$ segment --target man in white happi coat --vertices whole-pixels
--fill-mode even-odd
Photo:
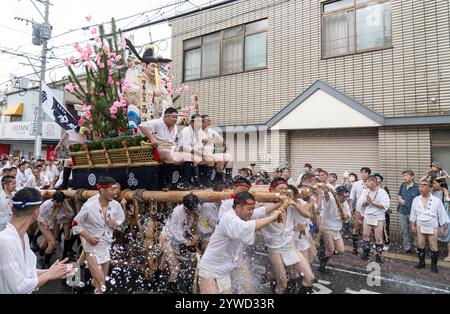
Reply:
[[[362,214],[356,205],[363,192],[366,190],[366,182],[371,173],[371,169],[367,167],[363,167],[360,172],[361,174],[361,179],[353,184],[350,194],[349,201],[349,205],[353,215],[354,226],[352,234],[353,250],[353,255],[358,255],[358,247],[359,237],[360,231],[363,225]]]
[[[319,259],[320,263],[319,272],[326,273],[328,272],[326,266],[328,262],[333,256],[336,253],[341,254],[345,252],[343,237],[342,239],[341,231],[343,227],[343,223],[348,221],[351,217],[351,212],[347,200],[349,193],[347,189],[342,186],[338,186],[334,194],[327,191],[324,193],[328,193],[328,197],[322,197],[321,218],[321,228],[324,240],[324,251],[319,254]]]
[[[389,196],[385,190],[380,188],[377,183],[377,178],[374,176],[369,176],[366,182],[366,189],[362,192],[357,204],[357,210],[362,214],[363,220],[363,249],[362,260],[368,260],[370,256],[371,246],[371,236],[373,231],[376,243],[376,263],[382,263],[381,257],[383,250],[383,235],[385,220],[385,212],[390,208],[390,200]]]
[[[41,169],[42,171],[42,166],[35,166],[32,171],[32,175],[28,180],[26,184],[26,187],[32,187],[38,189],[43,189],[51,187],[45,175],[42,174]]]
[[[199,263],[199,280],[200,292],[203,294],[230,294],[232,290],[231,275],[237,268],[242,258],[244,245],[252,245],[255,240],[255,234],[265,226],[278,218],[280,214],[279,208],[281,204],[272,204],[262,208],[255,209],[256,204],[255,199],[249,192],[245,191],[236,195],[233,206],[233,210],[226,212],[221,218],[211,238],[208,246]]]
[[[63,135],[56,147],[55,150],[56,153],[61,153],[64,147],[68,149],[75,144],[81,144],[85,142],[85,138],[77,131],[73,130],[67,130]],[[61,184],[56,186],[55,189],[60,190],[64,190],[68,188],[68,183],[71,175],[73,164],[71,157],[64,160],[63,171],[63,179]]]
[[[13,218],[4,231],[0,232],[0,294],[30,294],[52,280],[65,278],[74,271],[66,264],[68,259],[61,261],[57,261],[47,270],[42,270],[36,269],[36,257],[29,245],[29,239],[27,233],[28,228],[34,223],[39,213],[42,198],[40,192],[33,188],[29,188],[25,187],[14,195],[12,200],[13,204]]]
[[[246,178],[242,177],[236,177],[233,182],[233,193],[232,198],[222,201],[222,202],[219,209],[218,216],[219,221],[221,217],[227,212],[233,210],[234,198],[234,196],[241,192],[245,191],[249,191],[251,187],[252,186],[250,181]]]
[[[212,187],[211,174],[208,176],[208,180],[200,180],[200,175],[199,166],[204,165],[212,168],[214,164],[214,160],[209,159],[209,160],[203,158],[204,143],[206,140],[202,131],[202,119],[200,115],[194,114],[191,118],[190,125],[186,127],[180,132],[178,142],[178,149],[184,161],[183,165],[182,182],[186,185],[187,189],[191,189],[191,177],[193,180],[193,184],[195,188]]]
[[[6,176],[2,177],[1,184],[3,188],[3,191],[0,191],[0,231],[4,230],[9,222],[11,221],[13,215],[12,210],[12,197],[16,190],[16,179],[12,176]]]
[[[422,180],[419,184],[419,190],[421,194],[414,199],[412,204],[410,218],[412,232],[417,234],[417,249],[419,262],[415,267],[419,269],[425,268],[425,242],[428,240],[431,256],[431,272],[438,273],[437,264],[439,256],[438,243],[438,233],[442,236],[445,235],[445,228],[448,228],[449,219],[441,200],[430,193],[431,186],[429,181]]]
[[[311,217],[310,211],[314,205],[312,198],[306,206],[302,206],[297,201],[291,200],[290,205],[286,210],[284,222],[280,222],[274,221],[265,226],[261,231],[268,249],[269,257],[276,281],[275,293],[279,294],[283,294],[288,286],[288,281],[285,267],[290,267],[294,269],[297,274],[303,274],[303,277],[299,276],[297,279],[302,287],[302,293],[311,293],[314,276],[308,260],[299,251],[295,245],[294,239],[295,233],[295,226],[302,221],[302,217],[308,218]],[[288,183],[283,177],[277,177],[271,183],[270,188],[270,192],[280,193],[282,195],[288,195]]]
[[[216,145],[222,147],[222,149],[225,149],[224,140],[222,136],[215,129],[211,127],[212,123],[212,118],[208,115],[202,115],[202,128],[203,136],[206,141],[203,151],[203,159],[209,161],[213,161],[213,165],[211,169],[207,168],[208,169],[207,174],[212,173],[214,168],[216,172],[216,179],[218,182],[222,182],[225,180],[229,185],[233,180],[232,176],[233,166],[233,157],[231,154],[220,151],[216,151]]]
[[[42,204],[40,213],[37,219],[39,229],[44,236],[45,239],[40,246],[41,251],[45,251],[43,268],[48,269],[50,266],[50,259],[55,249],[60,232],[61,226],[64,230],[64,251],[63,258],[66,257],[68,242],[71,238],[70,231],[71,223],[74,216],[74,212],[68,203],[63,192],[57,191],[52,198],[46,201]]]
[[[26,173],[26,164],[24,163],[20,163],[22,164],[19,164],[17,173],[16,177],[17,185],[17,190],[21,190],[20,189],[25,186],[29,178],[27,174]]]
[[[168,108],[164,113],[163,117],[156,120],[142,122],[139,126],[141,133],[148,138],[152,144],[158,145],[157,151],[160,159],[163,164],[161,166],[161,174],[163,177],[163,190],[172,190],[172,178],[175,171],[175,165],[182,165],[184,161],[183,154],[177,151],[178,127],[177,129],[178,111],[174,108]],[[186,187],[180,182],[177,186],[178,189],[186,190]]]
[[[168,280],[168,290],[171,292],[178,292],[178,276],[181,270],[180,259],[192,258],[191,254],[200,253],[201,234],[199,229],[200,217],[200,206],[198,197],[190,193],[183,198],[183,203],[173,209],[172,213],[167,220],[160,235],[160,241],[163,251],[163,259],[159,269],[163,269],[168,264],[170,272],[170,276]]]
[[[99,194],[90,198],[82,207],[78,215],[74,218],[72,226],[75,234],[79,234],[83,240],[82,242],[89,270],[93,278],[93,284],[96,294],[101,294],[106,291],[105,281],[109,270],[111,245],[113,241],[113,231],[117,228],[124,222],[125,216],[121,205],[113,199],[114,195],[114,185],[116,181],[109,177],[100,177],[97,186]]]

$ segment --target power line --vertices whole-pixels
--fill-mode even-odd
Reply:
[[[28,35],[31,35],[31,33],[28,33],[18,29],[14,28],[4,25],[1,25],[0,23],[0,27],[3,28],[11,30],[17,32],[30,36]]]
[[[125,17],[116,20],[116,22],[117,22],[129,19],[137,16],[141,16],[147,13],[148,13],[161,10],[172,6],[182,4],[178,2],[174,2],[174,3],[162,6],[149,10],[141,12]],[[69,31],[59,34],[53,37],[53,38],[57,38],[76,31],[89,29],[92,27],[98,26],[98,24],[94,25],[92,25],[78,28],[69,30]],[[104,25],[106,24],[110,24],[111,22],[112,21],[101,23],[99,23]],[[190,0],[183,0],[184,2],[188,2]]]
[[[241,13],[230,18],[225,18],[221,20],[208,23],[202,25],[196,28],[190,29],[187,31],[181,32],[171,36],[153,42],[154,44],[158,42],[166,41],[170,39],[174,39],[196,31],[203,29],[207,26],[228,21],[247,14],[259,11],[265,9],[278,6],[290,1],[291,0],[285,0],[283,1],[277,2],[266,6],[257,8]],[[179,15],[167,18],[171,20],[178,18],[189,15],[193,15],[194,16],[202,13],[204,10],[200,11],[198,10],[192,11],[183,13]],[[162,20],[158,20],[153,22],[147,22],[132,29],[138,29],[162,23],[166,21],[166,19]],[[57,49],[72,46],[75,42],[64,45],[50,48],[53,49]],[[56,59],[65,55],[69,55],[73,52],[70,52],[65,54],[50,58],[48,59]],[[65,67],[64,65],[61,65],[50,68],[49,71],[52,70]],[[82,43],[91,41],[91,38],[83,41],[78,41],[78,43]],[[225,5],[222,3],[219,5],[215,4],[213,8],[214,10],[221,5]],[[236,1],[234,0],[230,0],[226,2],[226,4]],[[35,74],[31,73],[20,77],[24,77]],[[0,84],[2,85],[10,81],[8,80]],[[122,30],[122,32],[129,31],[130,29],[126,30]],[[251,0],[244,0],[249,1]]]

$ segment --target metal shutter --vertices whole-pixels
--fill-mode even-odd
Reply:
[[[338,175],[338,182],[341,182],[344,171],[355,172],[359,177],[360,167],[369,167],[374,171],[378,171],[379,167],[378,138],[378,129],[374,128],[366,129],[345,129],[296,131],[290,132],[289,138],[290,146],[290,164],[294,178],[297,178],[299,174],[303,172],[303,165],[310,162],[314,168],[321,168]]]

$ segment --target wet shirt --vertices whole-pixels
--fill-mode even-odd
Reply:
[[[390,199],[388,193],[383,189],[378,188],[374,193],[369,189],[365,189],[365,190],[360,197],[357,204],[357,209],[361,212],[363,216],[369,219],[385,220],[385,212],[389,209],[390,205]],[[374,203],[381,204],[383,205],[383,208],[378,208],[372,203],[364,207],[364,203],[367,199],[367,196],[370,196]]]
[[[173,209],[172,213],[166,221],[165,225],[163,228],[162,233],[167,239],[171,241],[171,243],[176,245],[183,244],[189,244],[190,242],[185,236],[186,232],[190,232],[190,227],[186,224],[187,216],[184,205],[179,205]]]
[[[37,219],[38,222],[46,221],[52,224],[55,217],[58,224],[68,223],[74,215],[74,212],[66,200],[63,201],[62,205],[59,209],[57,213],[53,213],[54,207],[53,199],[52,201],[51,199],[44,202],[41,206],[40,213]]]
[[[354,204],[356,204],[360,198],[362,194],[367,188],[365,187],[365,183],[361,180],[358,181],[354,183],[353,184],[349,198],[353,201]]]
[[[285,247],[293,244],[294,236],[294,215],[299,211],[293,206],[289,206],[286,211],[286,214],[284,223],[278,223],[276,220],[270,223],[261,229],[261,232],[268,248],[273,249],[277,249]],[[262,218],[261,216],[257,218]]]
[[[75,217],[72,225],[74,234],[78,234],[84,231],[91,236],[98,238],[100,242],[113,243],[113,234],[114,230],[108,227],[107,220],[113,219],[119,226],[125,221],[125,216],[121,205],[117,201],[113,200],[108,204],[107,212],[105,220],[99,200],[99,194],[90,198],[82,207],[79,213]]]
[[[419,226],[438,228],[436,227],[442,226],[450,222],[448,216],[442,203],[440,199],[432,195],[430,197],[427,207],[425,208],[422,201],[423,197],[420,195],[414,199],[412,204],[410,218],[410,222],[416,222]]]
[[[330,198],[327,202],[324,197],[323,201],[322,213],[322,222],[321,227],[324,229],[339,231],[342,229],[342,222],[336,200],[331,193],[329,194]],[[344,214],[351,218],[351,214],[348,202],[345,200],[343,204]]]
[[[198,225],[199,230],[202,238],[206,237],[212,234],[216,227],[218,219],[218,209],[215,203],[203,203],[200,208],[198,212],[199,216]]]
[[[222,216],[211,238],[208,246],[199,263],[199,267],[206,271],[215,273],[219,275],[224,276],[232,272],[238,265],[244,249],[244,245],[251,245],[255,242],[256,217],[263,217],[267,214],[265,207],[254,209],[254,213],[250,220],[244,221],[237,216],[234,210],[228,211]]]
[[[38,281],[38,276],[36,266],[37,260],[36,256],[30,248],[28,236],[26,232],[22,242],[17,231],[14,226],[8,223],[5,230],[0,233],[0,294],[30,294],[37,289]]]
[[[402,197],[402,199],[406,201],[405,205],[399,205],[397,209],[401,214],[406,215],[410,215],[412,203],[415,198],[420,195],[418,183],[413,182],[415,183],[410,187],[405,183],[402,184],[399,191],[398,196]]]
[[[219,211],[218,215],[218,219],[219,219],[226,213],[231,210],[233,210],[234,199],[227,199],[229,200],[222,201]]]

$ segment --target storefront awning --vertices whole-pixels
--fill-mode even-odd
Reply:
[[[23,103],[17,103],[19,104],[12,105],[7,108],[3,114],[3,115],[8,116],[22,116],[23,114]]]

